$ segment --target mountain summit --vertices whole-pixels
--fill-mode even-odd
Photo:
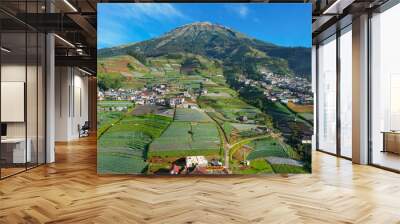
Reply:
[[[194,22],[196,23],[187,24],[177,28],[167,33],[166,35],[171,34],[177,33],[181,34],[188,33],[210,32],[220,32],[222,33],[227,32],[232,34],[237,32],[232,31],[231,29],[222,25],[216,24],[214,24],[210,22]]]
[[[176,28],[159,37],[133,44],[110,48],[100,49],[98,52],[99,57],[105,57],[119,55],[123,55],[132,52],[143,55],[147,57],[154,57],[169,54],[189,53],[201,55],[209,58],[219,60],[227,64],[233,65],[237,65],[245,63],[250,63],[264,66],[269,70],[275,73],[286,75],[293,75],[309,77],[311,73],[311,52],[310,48],[298,47],[293,48],[280,46],[270,43],[252,38],[225,26],[208,22],[197,22],[185,25]]]

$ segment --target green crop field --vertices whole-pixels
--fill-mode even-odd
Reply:
[[[232,122],[232,126],[239,131],[247,131],[252,129],[257,128],[257,125],[249,124],[233,123]]]
[[[119,107],[117,106],[126,107],[132,107],[133,105],[134,104],[130,101],[123,100],[119,101],[115,100],[101,100],[103,101],[98,101],[97,104],[98,107]]]
[[[240,174],[258,174],[262,173],[265,174],[272,173],[274,172],[270,164],[263,159],[258,159],[250,162],[250,169],[247,169],[240,172]]]
[[[228,122],[224,122],[222,126],[223,129],[228,139],[229,142],[231,139],[231,135],[234,130],[234,125],[233,127],[232,123]]]
[[[229,97],[231,98],[226,98],[210,97],[204,96],[200,98],[201,101],[206,104],[213,108],[218,109],[226,108],[237,109],[253,109],[255,108],[251,106],[241,100],[237,98]]]
[[[171,157],[195,155],[218,155],[221,143],[217,127],[214,123],[200,123],[180,122],[174,121],[161,136],[153,141],[150,145],[149,152],[149,156]]]
[[[246,145],[254,149],[248,154],[247,158],[248,160],[252,160],[260,158],[263,158],[271,156],[278,157],[282,157],[286,158],[289,157],[283,148],[277,141],[270,137],[268,138],[255,140]]]
[[[262,122],[265,117],[260,110],[246,103],[238,98],[228,97],[229,98],[223,97],[219,97],[203,96],[199,98],[199,105],[203,108],[212,108],[222,116],[225,121],[237,122],[240,115],[241,116],[246,116],[250,120]]]
[[[105,173],[110,174],[114,173],[119,174],[132,174],[138,173],[136,174],[144,173],[147,167],[147,163],[141,158],[132,156],[132,157],[117,153],[99,152],[97,156],[98,160],[98,165],[97,169],[99,173]]]
[[[195,124],[191,123],[193,135],[192,136],[191,148],[194,150],[209,149],[219,149],[220,145],[220,139],[218,131],[215,124],[214,123],[206,124],[201,123]]]
[[[206,113],[220,124],[223,124],[225,120],[223,116],[219,113],[213,110],[212,110],[209,112]]]
[[[182,150],[187,149],[189,148],[188,143],[190,141],[190,137],[191,137],[188,133],[188,132],[191,128],[191,126],[189,122],[173,122],[165,131],[161,137],[154,140],[150,146],[150,148],[149,152],[152,153],[158,151],[170,151],[184,149]]]
[[[271,165],[264,159],[258,159],[250,161],[250,165],[246,167],[241,167],[238,163],[238,161],[232,161],[231,166],[232,169],[234,174],[269,174],[274,173],[274,171]]]
[[[223,86],[211,86],[207,88],[209,94],[210,93],[224,93],[229,94],[227,95],[231,97],[233,96],[237,96],[237,92],[227,87]]]
[[[310,125],[306,120],[299,116],[297,116],[291,111],[281,103],[273,103],[270,108],[269,106],[268,113],[272,115],[271,116],[278,120],[285,120],[285,123],[289,123],[289,121],[292,121],[297,120],[295,121],[300,122],[303,124],[307,126],[311,126]]]
[[[102,133],[115,122],[116,122],[120,119],[121,119],[124,113],[122,112],[117,112],[119,111],[112,112],[100,111],[96,114],[98,114],[98,131],[97,129],[98,134],[100,134]]]
[[[271,165],[275,173],[289,173],[287,174],[296,173],[307,173],[307,172],[304,168],[300,166],[296,166],[284,164],[273,164]]]
[[[130,115],[123,119],[117,126],[113,127],[111,131],[126,132],[138,131],[150,136],[151,138],[155,138],[161,135],[163,131],[169,124],[173,120],[170,118],[165,116],[150,114],[147,115],[135,116]]]
[[[105,131],[113,124],[119,121],[129,109],[133,108],[133,103],[129,101],[120,101],[105,100],[101,101],[98,101],[97,104],[98,109],[100,109],[98,112],[98,129],[97,133],[99,137],[104,131]],[[112,109],[118,107],[126,107],[126,110],[120,111],[113,111]]]
[[[159,137],[164,130],[165,130],[173,119],[167,117],[156,115],[149,115],[137,116],[127,115],[118,123],[106,131],[99,139],[98,156],[101,165],[98,169],[100,173],[108,172],[131,173],[142,173],[147,165],[145,161],[147,158],[147,152],[148,146],[153,139]]]
[[[299,113],[298,115],[304,118],[305,119],[310,121],[313,122],[314,117],[313,113],[306,112],[304,113]]]
[[[174,120],[179,121],[183,121],[202,122],[212,122],[212,119],[205,113],[199,110],[193,109],[181,108],[177,108],[176,111]]]

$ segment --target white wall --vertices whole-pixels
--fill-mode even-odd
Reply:
[[[70,70],[66,67],[56,67],[55,70],[55,141],[68,141],[68,133],[70,132],[69,127],[68,119],[69,115],[69,93],[70,77],[68,74]]]
[[[83,73],[79,73],[79,75],[75,75],[74,78],[74,84],[73,82],[74,88],[73,96],[74,102],[74,108],[72,109],[73,115],[72,124],[71,124],[73,128],[72,130],[72,134],[73,136],[77,136],[79,135],[77,127],[78,124],[82,125],[81,126],[86,122],[84,121],[88,121],[88,78],[80,75]],[[77,71],[76,69],[75,72]]]
[[[3,64],[1,67],[1,81],[3,81],[7,82],[12,81],[25,82],[26,69],[25,64]],[[25,122],[8,122],[7,125],[7,137],[25,137]],[[7,108],[1,108],[1,110],[7,110]]]
[[[1,68],[2,72],[0,73],[2,74],[1,81],[4,82],[22,82],[26,83],[25,76],[26,78],[26,70],[28,73],[27,102],[27,112],[28,138],[31,130],[35,130],[35,137],[36,135],[36,130],[37,116],[36,112],[37,102],[36,87],[37,83],[36,76],[36,66],[27,66],[19,64],[3,64]],[[25,137],[25,122],[7,122],[8,126],[8,137]],[[0,108],[3,110],[7,110],[10,108]],[[44,105],[38,105],[39,107]],[[24,110],[24,108],[21,109]]]
[[[83,125],[85,121],[88,121],[88,78],[81,72],[78,69],[70,67],[56,67],[56,80],[55,84],[56,88],[55,95],[55,141],[70,141],[79,138],[78,125]]]
[[[31,150],[32,162],[44,163],[45,144],[44,137],[45,132],[44,129],[45,124],[44,115],[44,94],[45,90],[43,88],[44,84],[43,79],[44,75],[40,66],[32,65],[25,66],[25,63],[4,63],[1,67],[2,77],[1,82],[20,82],[26,84],[26,101],[23,99],[22,105],[18,108],[6,107],[1,107],[2,113],[17,113],[22,114],[22,121],[18,122],[5,122],[7,125],[7,138],[25,138],[25,134],[29,140],[29,147]],[[18,91],[22,98],[25,98],[25,87],[24,87]],[[2,89],[2,94],[8,94],[3,91],[6,89]],[[7,97],[7,95],[2,95],[2,98]],[[24,117],[26,111],[26,121]],[[35,160],[39,158],[39,162]],[[12,111],[14,110],[20,110],[18,111]]]

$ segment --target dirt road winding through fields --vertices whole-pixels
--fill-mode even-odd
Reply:
[[[218,130],[220,134],[220,138],[222,140],[224,151],[224,166],[228,171],[229,169],[229,149],[230,151],[229,142],[227,136],[223,128],[215,119],[202,109],[205,114],[216,123]],[[221,137],[222,135],[223,137],[222,139]]]

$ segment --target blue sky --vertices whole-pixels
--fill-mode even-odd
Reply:
[[[284,4],[267,4],[249,3],[247,4],[235,3],[226,4],[204,3],[108,3],[98,4],[98,49],[116,46],[129,43],[138,42],[159,36],[179,26],[195,22],[209,22],[221,24],[248,35],[248,36],[283,46],[300,46],[311,47],[311,4],[296,4],[292,3]]]

